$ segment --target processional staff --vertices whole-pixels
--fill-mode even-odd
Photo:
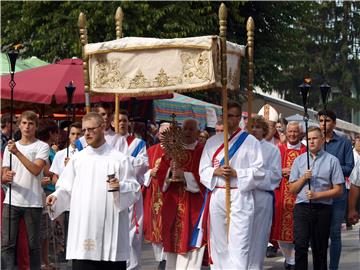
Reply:
[[[88,57],[85,53],[85,45],[88,44],[88,40],[86,23],[86,18],[85,14],[81,12],[79,15],[78,22],[79,31],[81,44],[82,44],[82,51],[83,69],[84,85],[85,95],[85,99],[86,113],[89,113],[91,108],[90,101],[89,77],[89,75]]]
[[[228,104],[227,95],[227,56],[226,45],[227,23],[227,9],[224,3],[221,3],[219,10],[219,20],[220,28],[219,26],[220,34],[219,33],[220,41],[221,63],[221,73],[222,95],[223,116],[224,134],[224,165],[229,167],[228,142],[228,109],[227,102]],[[227,236],[229,236],[230,216],[231,203],[230,182],[230,178],[229,175],[226,179],[226,216],[227,232]]]
[[[324,115],[323,113],[324,123],[324,138],[325,136],[324,150],[326,150],[326,129],[327,111],[327,101],[328,95],[331,90],[331,87],[329,85],[325,83],[320,86],[321,96],[324,109]]]
[[[121,7],[118,7],[115,14],[115,22],[116,28],[115,26],[116,35],[116,39],[118,39],[122,38],[123,35],[122,30],[122,23],[124,15]],[[115,132],[118,133],[119,133],[119,118],[120,104],[119,95],[117,92],[115,95],[115,112],[114,116]]]
[[[310,82],[310,80],[306,79],[305,82],[298,86],[302,95],[304,111],[304,114],[303,119],[305,123],[306,142],[307,158],[307,169],[310,170],[309,148],[308,131],[308,123],[309,117],[307,109],[308,107],[308,98],[311,87]],[[308,184],[309,192],[311,189],[311,184],[309,179]]]
[[[253,91],[254,71],[254,31],[255,27],[253,18],[249,17],[247,21],[246,27],[247,31],[247,52],[248,74],[247,85],[248,107],[248,118],[247,129],[250,133],[252,130],[252,116],[251,118],[252,112]]]
[[[13,106],[14,96],[14,89],[16,85],[14,78],[15,73],[16,61],[19,53],[17,48],[21,45],[17,45],[11,50],[7,53],[10,65],[10,76],[11,78],[9,84],[11,92],[10,105],[10,132],[11,140],[13,140],[14,139],[13,134],[13,126],[14,110]],[[11,217],[11,213],[12,187],[12,183],[10,182],[8,183],[9,189],[9,208],[8,210],[9,218]],[[10,172],[12,169],[12,155],[10,152],[9,158],[10,156],[9,166]],[[11,228],[11,222],[9,222],[9,240],[10,242]]]

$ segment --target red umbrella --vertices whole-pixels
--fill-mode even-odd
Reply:
[[[79,103],[85,103],[84,84],[82,60],[77,58],[65,59],[56,63],[30,69],[15,73],[15,79],[16,85],[14,89],[14,100],[19,101],[46,104],[51,104],[53,97],[56,104],[66,104],[67,102],[65,87],[71,80],[76,88],[72,101],[74,104]],[[10,99],[10,86],[9,88],[10,75],[1,76],[1,99]],[[109,102],[114,101],[114,95],[97,95],[91,97],[91,102]],[[163,96],[151,97],[145,97],[141,99],[154,99],[171,98],[173,95],[161,95]],[[120,98],[120,101],[128,100],[128,98]]]

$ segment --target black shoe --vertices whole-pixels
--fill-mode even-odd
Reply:
[[[271,258],[276,257],[277,255],[277,248],[273,246],[268,246],[267,249],[266,253],[266,257]]]
[[[160,261],[158,266],[157,269],[160,270],[165,270],[166,264],[166,260],[161,260],[163,261]]]
[[[295,265],[288,264],[285,260],[284,263],[284,269],[289,270],[295,270]]]

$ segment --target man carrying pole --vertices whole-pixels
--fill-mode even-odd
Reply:
[[[7,191],[4,203],[4,208],[2,214],[2,222],[3,228],[11,227],[11,231],[3,230],[2,239],[2,246],[1,257],[2,269],[13,269],[15,261],[15,251],[19,220],[23,217],[26,225],[26,229],[29,241],[30,261],[30,269],[40,269],[41,260],[40,257],[40,223],[43,205],[42,196],[41,180],[43,176],[43,170],[49,155],[49,146],[35,137],[36,130],[38,126],[38,117],[33,111],[26,111],[21,114],[20,119],[19,126],[21,133],[21,139],[15,143],[12,139],[9,141],[4,153],[2,172],[2,183],[13,183],[11,204],[12,210],[9,214],[10,201],[9,200],[10,190]],[[10,153],[12,156],[12,163],[10,157]]]
[[[201,183],[211,191],[208,196],[208,202],[207,206],[209,211],[210,225],[209,253],[215,269],[247,269],[249,257],[250,238],[254,215],[254,200],[252,190],[255,189],[255,182],[264,179],[265,175],[261,169],[263,162],[260,145],[256,138],[241,130],[239,127],[241,116],[241,104],[234,102],[228,102],[228,109],[229,153],[229,164],[227,167],[224,162],[224,147],[223,134],[219,134],[212,137],[207,141],[202,154],[199,167],[200,179]],[[226,206],[225,202],[226,192],[226,179],[229,178],[231,197],[231,204],[229,233],[227,238],[227,225],[224,221],[226,218]]]
[[[310,127],[308,131],[308,147],[311,154],[309,159],[306,152],[296,158],[293,164],[289,180],[290,184],[289,188],[292,193],[297,195],[294,213],[295,254],[295,269],[302,270],[308,269],[308,263],[307,256],[309,244],[311,244],[313,259],[313,269],[327,269],[327,254],[328,240],[330,232],[332,209],[332,202],[334,197],[341,196],[343,187],[344,179],[339,161],[336,157],[325,152],[322,148],[324,141],[321,129],[317,127]],[[307,164],[310,163],[310,170]]]

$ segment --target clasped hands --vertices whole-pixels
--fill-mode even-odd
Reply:
[[[224,178],[233,177],[237,177],[236,169],[235,171],[232,167],[224,165],[224,166],[219,167],[215,169],[214,174],[214,175],[219,176]]]

